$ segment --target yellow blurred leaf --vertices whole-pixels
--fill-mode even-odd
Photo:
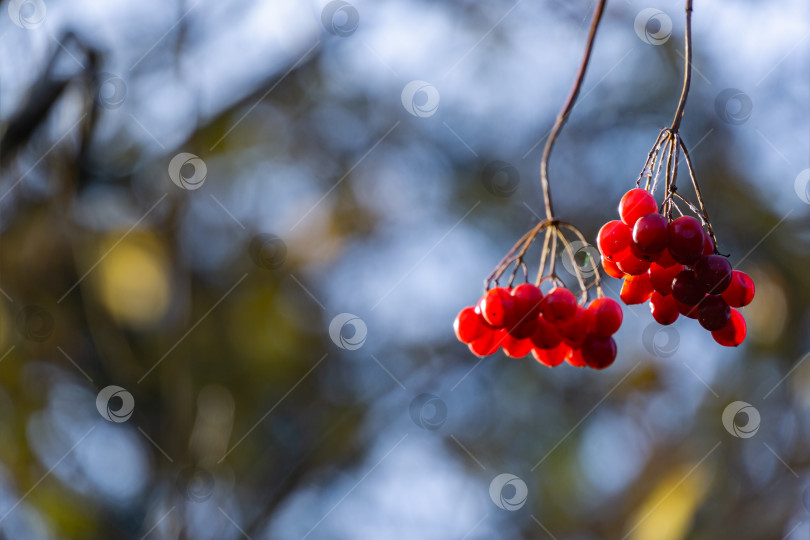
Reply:
[[[96,282],[98,294],[103,304],[114,318],[121,324],[136,327],[143,327],[153,325],[163,317],[169,305],[170,289],[169,271],[165,247],[160,240],[147,233],[132,234],[123,239],[116,247],[112,246],[121,238],[119,233],[111,235],[99,245],[97,255],[101,262],[97,270]]]
[[[676,468],[661,479],[642,503],[630,521],[630,540],[677,540],[685,538],[689,531],[694,515],[707,493],[709,474],[708,465],[691,463]]]

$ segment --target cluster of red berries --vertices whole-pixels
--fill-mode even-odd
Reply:
[[[714,242],[699,220],[690,216],[683,216],[670,221],[660,213],[654,197],[645,189],[637,188],[629,191],[622,197],[619,207],[620,220],[611,221],[605,224],[598,233],[597,244],[602,256],[601,261],[606,273],[615,278],[624,279],[620,297],[628,305],[649,302],[653,318],[662,325],[670,325],[681,315],[698,320],[701,326],[711,332],[715,341],[724,346],[739,346],[746,336],[746,325],[742,314],[735,309],[748,305],[754,297],[754,285],[749,275],[733,269],[726,258],[716,254]]]
[[[476,305],[464,308],[455,319],[454,328],[457,338],[468,346],[471,352],[481,357],[493,354],[501,347],[509,357],[521,358],[530,354],[539,362],[549,367],[554,367],[565,361],[574,366],[604,369],[614,362],[618,350],[612,336],[620,327],[623,316],[621,308],[617,301],[604,297],[595,299],[586,308],[580,305],[572,292],[564,287],[554,287],[544,295],[539,287],[529,283],[523,283],[513,288],[497,287],[488,290]]]

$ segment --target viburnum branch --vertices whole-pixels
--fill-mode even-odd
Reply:
[[[660,141],[654,157],[653,168],[654,176],[653,174],[652,181],[651,192],[655,194],[663,166],[665,162],[664,156],[668,151],[665,146],[669,143],[669,133],[667,129],[663,130],[664,136]],[[668,186],[668,177],[665,170],[665,182]]]
[[[553,219],[554,215],[548,173],[548,164],[552,149],[576,101],[582,85],[590,58],[597,30],[606,4],[606,0],[599,0],[595,8],[584,55],[572,89],[555,122],[550,132],[543,151],[540,168],[546,215],[547,219]]]
[[[582,274],[581,269],[577,263],[576,258],[570,243],[569,243],[560,229],[556,229],[555,231],[562,243],[566,252],[572,263],[577,281],[580,287],[580,302],[584,304],[587,300],[587,290],[584,278]]]
[[[699,209],[682,195],[676,191],[672,193],[673,200],[676,197],[685,203],[690,209],[694,213],[695,213],[704,225],[707,225],[707,223],[701,214]]]
[[[682,140],[679,139],[679,144],[683,152],[688,171],[693,184],[700,209],[700,213],[707,226],[707,230],[715,245],[715,252],[718,253],[717,249],[718,243],[707,212],[705,206],[700,188],[695,175],[693,165],[688,150]]]
[[[670,151],[670,155],[672,158],[672,186],[670,186],[670,189],[676,189],[675,182],[678,178],[678,161],[680,160],[679,149],[681,138],[677,133],[672,133],[672,143]]]
[[[646,176],[647,180],[644,188],[649,191],[655,168],[656,160],[661,145],[664,141],[664,136],[667,130],[664,127],[659,133],[649,153],[642,169],[636,182],[636,187],[640,187],[641,180]]]
[[[553,229],[550,236],[552,236],[550,249],[549,270],[549,275],[556,276],[555,267],[556,263],[557,251],[557,238],[555,238],[555,233]]]
[[[677,109],[671,126],[670,131],[674,133],[678,132],[683,117],[688,94],[690,89],[692,65],[691,26],[692,0],[686,0],[686,4],[685,8],[686,14],[684,46],[684,55],[685,59],[684,72],[684,78],[682,90]]]
[[[551,229],[547,228],[542,248],[541,259],[535,284],[538,288],[541,283],[543,278],[548,256],[549,244],[553,237],[551,233]]]
[[[594,270],[594,281],[591,285],[587,285],[583,288],[587,291],[590,287],[595,285],[597,288],[597,296],[600,297],[604,295],[600,285],[601,279],[597,265],[593,262],[590,263]],[[589,245],[582,233],[575,227],[566,223],[561,224],[575,234],[580,242],[584,245]],[[572,261],[574,265],[575,271],[581,274],[582,270],[576,262],[575,258],[572,256]],[[583,283],[584,281],[584,274],[583,277]]]

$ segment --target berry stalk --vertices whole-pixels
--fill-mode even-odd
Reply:
[[[691,78],[691,62],[692,58],[691,35],[691,26],[692,0],[686,0],[685,44],[684,51],[685,62],[684,71],[684,81],[682,91],[676,112],[671,126],[669,130],[677,134],[683,116],[686,102],[690,88]]]
[[[540,168],[546,215],[547,219],[554,219],[554,215],[548,175],[548,164],[552,149],[570,113],[574,106],[587,70],[597,30],[601,20],[606,2],[606,0],[599,0],[595,8],[590,28],[584,56],[571,91],[556,120],[550,132],[542,155]]]

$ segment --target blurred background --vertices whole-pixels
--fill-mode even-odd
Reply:
[[[810,278],[810,6],[805,2],[694,2],[694,82],[682,127],[723,253],[757,282],[757,297],[744,311],[750,334],[741,348],[723,349],[691,319],[659,328],[644,305],[626,308],[616,364],[601,373],[563,365],[551,371],[530,359],[475,358],[452,336],[452,319],[482,293],[482,281],[509,247],[543,213],[538,166],[543,143],[579,67],[594,1],[424,1],[413,0],[119,1],[2,0],[0,19],[0,537],[11,539],[602,539],[810,538]],[[659,129],[671,121],[682,85],[684,6],[664,1],[617,0],[608,5],[579,101],[551,159],[552,190],[558,217],[576,223],[590,241],[634,182]],[[617,296],[620,282],[606,277],[608,294]]]

